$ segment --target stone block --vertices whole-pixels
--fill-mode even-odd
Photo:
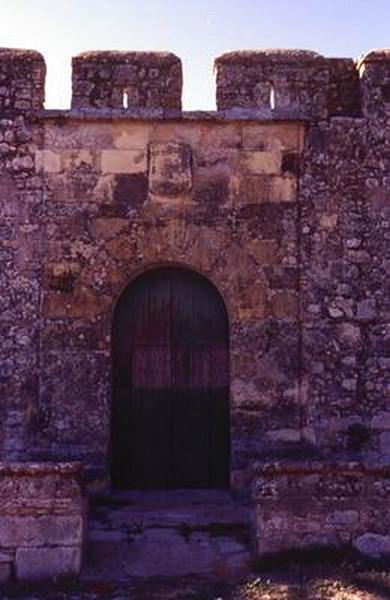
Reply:
[[[124,150],[133,149],[140,149],[146,147],[149,141],[151,129],[145,122],[141,124],[133,123],[127,125],[122,122],[113,125],[113,144],[116,149]]]
[[[357,307],[357,318],[361,321],[369,321],[375,318],[377,314],[376,308],[376,304],[375,299],[369,298],[358,302]]]
[[[149,188],[153,194],[170,197],[191,192],[192,184],[191,151],[189,146],[185,144],[169,143],[151,143],[150,148]]]
[[[37,150],[35,156],[35,168],[36,172],[41,173],[59,173],[61,170],[61,155],[51,150]]]
[[[281,153],[274,151],[275,152],[267,151],[248,151],[243,153],[242,158],[242,162],[244,171],[254,174],[260,175],[263,174],[271,175],[279,174],[281,170]]]
[[[373,416],[371,423],[371,428],[373,429],[384,430],[390,430],[390,412],[387,412],[383,411]]]
[[[46,267],[44,281],[44,287],[54,290],[65,292],[70,292],[74,289],[76,281],[80,273],[80,267],[78,263],[70,262],[61,262],[57,263],[49,263]]]
[[[113,174],[146,172],[146,155],[144,150],[103,150],[101,154],[101,167],[102,173]]]
[[[61,153],[61,162],[62,170],[67,171],[71,171],[80,167],[88,165],[90,167],[95,167],[96,165],[97,157],[96,153],[91,149],[77,149],[75,150],[67,150]]]
[[[361,553],[369,558],[376,559],[388,558],[390,555],[390,536],[373,533],[365,533],[353,541],[353,546]]]
[[[122,205],[131,206],[133,209],[141,206],[147,201],[148,187],[148,183],[147,176],[143,173],[134,173],[132,174],[123,174],[115,176],[113,190],[113,197],[114,201],[117,205]]]
[[[288,177],[272,177],[269,202],[295,202],[297,199],[297,181],[295,177]]]
[[[272,298],[272,309],[273,313],[276,318],[286,319],[297,318],[298,314],[298,296],[295,292],[288,290],[284,290],[280,292],[276,292]]]
[[[356,510],[337,510],[333,512],[335,513],[329,515],[329,521],[335,524],[340,526],[351,527],[357,526],[359,521],[359,512]]]
[[[120,233],[128,228],[128,220],[121,218],[98,218],[91,221],[89,228],[93,237],[98,240],[106,240],[112,238],[116,238]]]
[[[290,443],[299,442],[301,439],[301,431],[298,429],[285,428],[267,432],[266,436],[273,442],[285,442]]]
[[[8,563],[0,563],[0,583],[4,583],[8,581],[10,579],[12,571],[12,566],[11,562],[6,562]]]
[[[274,150],[286,152],[300,152],[303,148],[304,138],[303,129],[299,123],[289,122],[268,125],[265,129],[264,124],[246,124],[242,131],[243,147],[248,150]]]
[[[39,547],[48,544],[54,544],[73,545],[82,542],[83,530],[83,521],[81,516],[62,516],[58,515],[26,516],[14,515],[16,516],[0,516],[0,537],[1,543],[4,548],[9,547],[26,546]]]
[[[17,579],[22,580],[32,580],[49,579],[53,577],[64,576],[74,576],[79,573],[81,566],[81,549],[78,547],[71,547],[58,546],[56,547],[34,548],[21,548],[17,549],[15,562]]]
[[[279,253],[280,255],[278,242],[274,240],[263,240],[254,238],[256,239],[251,239],[248,243],[248,248],[250,253],[255,259],[258,264],[265,265],[272,265],[280,261]]]
[[[285,202],[295,202],[297,199],[297,182],[296,178],[271,175],[246,175],[241,176],[239,183],[236,201],[240,204],[250,203]]]

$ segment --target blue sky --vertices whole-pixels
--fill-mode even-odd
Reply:
[[[48,68],[46,92],[46,107],[68,107],[70,103],[71,78],[70,73],[71,56],[83,50],[93,49],[168,50],[175,52],[183,60],[184,74],[184,109],[209,109],[215,107],[212,65],[214,57],[228,50],[244,48],[302,48],[311,49],[329,56],[347,56],[354,57],[373,48],[390,47],[390,0],[162,0],[0,0],[0,46],[35,48],[44,54]]]

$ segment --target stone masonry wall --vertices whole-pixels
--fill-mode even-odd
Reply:
[[[42,55],[35,51],[31,50],[0,48],[0,111],[22,111],[30,109],[39,109],[43,107],[44,98],[45,92],[44,88],[46,69],[45,63]]]
[[[41,464],[23,463],[0,463],[0,583],[13,578],[24,580],[39,579],[68,575],[77,575],[80,570],[85,527],[86,504],[80,483],[81,464]]]
[[[278,463],[257,465],[254,470],[252,493],[254,507],[253,512],[253,530],[257,554],[263,557],[270,554],[287,552],[293,550],[314,550],[328,545],[345,551],[354,550],[371,559],[384,559],[390,557],[390,522],[387,508],[390,488],[390,468],[368,467],[356,462],[319,462],[307,460],[296,462],[287,461]]]
[[[312,124],[307,138],[300,176],[301,218],[301,262],[303,387],[307,389],[307,402],[305,410],[305,425],[316,431],[316,446],[328,455],[342,453],[388,463],[390,456],[389,368],[390,364],[389,325],[389,191],[389,116],[382,103],[382,117],[366,108],[364,118],[336,118]],[[377,98],[377,89],[364,78],[362,82],[366,107],[371,107],[370,94]]]
[[[77,120],[70,115],[67,120],[45,119],[43,149],[36,153],[36,168],[45,181],[45,220],[42,262],[42,319],[40,365],[40,404],[43,414],[31,450],[38,457],[79,458],[107,473],[107,448],[110,436],[110,341],[113,309],[117,298],[133,277],[147,268],[177,263],[202,273],[214,283],[224,297],[230,317],[232,466],[234,480],[247,470],[251,456],[269,452],[283,444],[278,435],[287,426],[294,441],[300,438],[300,411],[298,390],[297,214],[297,179],[293,167],[301,150],[303,130],[300,123],[289,124],[189,121]]]
[[[356,116],[360,114],[360,94],[358,72],[352,59],[328,59],[314,52],[301,50],[255,50],[226,53],[217,58],[215,62],[217,85],[217,106],[219,110],[235,108],[273,110],[300,113],[313,119],[325,119],[329,116],[341,115]]]
[[[222,292],[230,318],[232,484],[241,489],[251,479],[254,460],[311,455],[387,464],[390,457],[388,308],[389,238],[389,60],[387,51],[372,52],[356,65],[350,59],[327,59],[309,52],[264,51],[223,55],[217,61],[217,113],[182,113],[178,110],[181,86],[180,63],[173,55],[92,53],[74,59],[74,98],[72,111],[28,111],[41,105],[42,82],[32,87],[27,105],[2,106],[0,123],[1,297],[1,392],[0,447],[4,460],[84,460],[90,474],[109,478],[111,332],[113,308],[121,292],[139,272],[161,265],[182,265],[204,274]],[[123,93],[131,83],[138,99],[123,108]],[[19,89],[14,80],[7,80],[7,90]],[[11,54],[3,51],[5,73]],[[276,108],[269,103],[272,83]],[[30,73],[23,75],[27,82],[36,81]],[[152,72],[154,60],[162,69]]]
[[[45,68],[43,57],[38,53],[32,51],[0,49],[0,267],[0,430],[1,458],[5,460],[21,460],[26,455],[27,431],[34,428],[32,424],[39,402],[38,371],[39,367],[40,295],[42,201],[43,179],[35,172],[35,153],[41,141],[39,124],[33,125],[26,113],[27,109],[43,107]]]
[[[73,58],[72,65],[72,108],[116,108],[141,107],[159,109],[181,109],[182,75],[181,61],[173,53],[104,51],[106,52],[85,52]]]

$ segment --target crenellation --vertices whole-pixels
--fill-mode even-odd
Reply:
[[[45,96],[45,82],[46,68],[43,56],[38,52],[32,50],[0,48],[0,113],[4,113],[10,111],[16,111],[20,112],[32,109],[42,109]]]
[[[136,107],[174,109],[181,109],[182,73],[181,62],[174,54],[166,52],[138,52],[97,51],[93,52],[84,52],[74,57],[72,61],[72,108],[132,108]]]
[[[239,107],[264,109],[273,111],[280,110],[289,110],[316,120],[339,115],[360,116],[360,93],[358,75],[353,59],[340,59],[326,58],[314,52],[303,50],[259,50],[257,51],[243,51],[226,53],[216,59],[215,64],[217,75],[217,105],[220,110]]]
[[[361,84],[361,90],[363,110],[366,117],[376,119],[386,117],[390,110],[390,49],[382,49],[378,50],[373,50],[361,56],[357,62],[357,68],[360,76]]]

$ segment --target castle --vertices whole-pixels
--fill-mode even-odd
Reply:
[[[81,461],[91,487],[230,487],[236,495],[251,495],[255,552],[262,555],[291,548],[325,544],[353,546],[361,552],[381,556],[390,553],[390,429],[389,380],[390,50],[374,50],[358,60],[327,58],[313,52],[277,50],[230,52],[215,59],[217,112],[181,111],[182,72],[180,60],[171,53],[89,51],[73,58],[71,110],[44,110],[45,62],[39,53],[27,50],[0,49],[0,177],[1,283],[0,410],[1,494],[8,499],[0,510],[0,522],[22,523],[24,512],[15,508],[15,495],[31,504],[27,491],[44,478],[47,497],[60,498],[47,483],[52,476],[63,491],[73,475],[69,462]],[[9,577],[11,563],[28,576],[35,568],[22,541],[0,545],[9,558],[0,562],[0,576]],[[71,555],[57,539],[41,556],[57,551],[52,573],[68,560],[70,571],[79,569],[79,538],[71,542]],[[174,394],[189,404],[171,401]]]

